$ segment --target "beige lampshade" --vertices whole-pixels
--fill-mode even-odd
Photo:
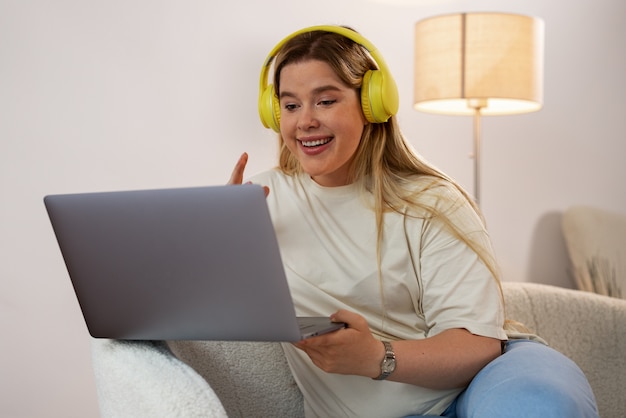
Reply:
[[[532,112],[540,109],[543,101],[543,88],[544,24],[541,19],[521,15],[498,13],[464,13],[430,17],[415,24],[414,105],[417,110],[434,113],[470,115],[475,113],[475,108],[479,106],[481,115],[510,114]]]

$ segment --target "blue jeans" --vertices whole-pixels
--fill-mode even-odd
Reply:
[[[540,343],[527,340],[513,340],[506,343],[505,353],[484,367],[475,377],[466,390],[463,391],[442,415],[451,418],[525,418],[529,417],[556,418],[566,417],[571,418],[595,418],[599,417],[594,395],[584,374],[574,362],[558,352]]]

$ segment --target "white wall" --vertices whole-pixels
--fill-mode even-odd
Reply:
[[[590,204],[626,213],[626,116],[626,54],[624,49],[626,5],[622,0],[575,1],[555,0],[493,1],[430,1],[401,6],[387,6],[362,0],[321,0],[314,2],[267,0],[263,2],[195,0],[159,1],[0,0],[0,331],[0,417],[95,417],[97,409],[89,355],[89,339],[42,203],[43,195],[51,193],[196,185],[224,183],[238,155],[245,150],[251,154],[250,174],[274,165],[274,136],[261,127],[256,114],[258,72],[267,52],[280,38],[301,27],[321,23],[348,24],[356,28],[380,48],[398,81],[402,98],[399,117],[405,133],[423,155],[472,190],[471,118],[420,114],[412,110],[412,39],[415,20],[452,11],[506,11],[540,16],[546,20],[545,106],[541,113],[483,119],[483,206],[506,280],[541,282],[571,287],[559,225],[562,210],[573,204]]]

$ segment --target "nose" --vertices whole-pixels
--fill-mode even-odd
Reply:
[[[319,122],[316,115],[314,107],[310,106],[302,106],[299,113],[298,118],[298,129],[302,130],[306,130],[317,127],[319,126]]]

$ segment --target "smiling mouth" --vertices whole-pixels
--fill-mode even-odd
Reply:
[[[305,147],[310,148],[324,145],[328,143],[333,139],[331,138],[323,138],[325,139],[321,139],[309,141],[300,141],[301,144]]]

